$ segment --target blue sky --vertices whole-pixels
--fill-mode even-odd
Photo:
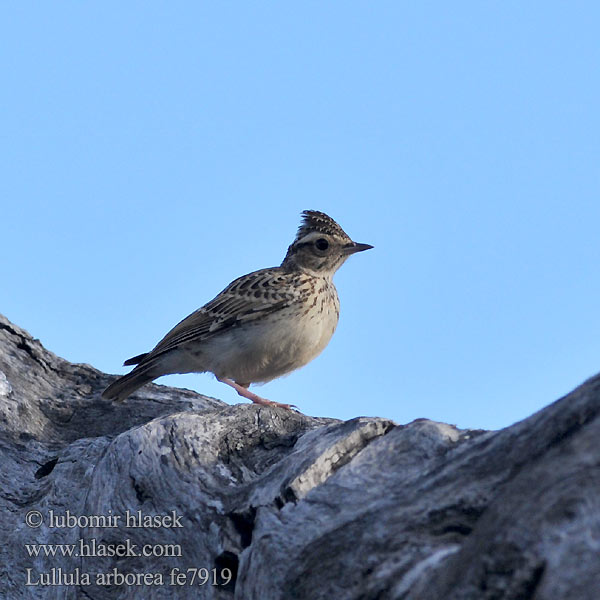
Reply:
[[[270,399],[297,404],[304,413],[346,419],[361,415],[389,417],[401,423],[421,416],[477,428],[501,428],[538,410],[600,370],[600,115],[600,52],[597,2],[252,2],[104,2],[12,3],[2,8],[0,184],[2,211],[0,311],[67,360],[89,363],[108,372],[123,373],[122,360],[149,349],[175,324],[244,272],[280,264],[305,208],[329,212],[355,240],[373,244],[376,249],[351,258],[336,275],[342,310],[338,331],[324,353],[303,370],[254,390]],[[236,393],[207,374],[164,377],[160,382],[188,387],[236,404]]]

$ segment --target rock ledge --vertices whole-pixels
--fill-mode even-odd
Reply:
[[[310,417],[284,410],[241,404],[233,407],[190,391],[155,385],[145,387],[121,405],[102,400],[99,394],[112,378],[88,365],[71,364],[48,351],[30,335],[0,315],[0,516],[2,598],[93,598],[198,598],[251,600],[526,599],[597,599],[600,582],[600,377],[592,378],[568,395],[521,422],[497,432],[469,431],[423,419],[399,426],[386,419],[361,417],[345,422]],[[53,557],[46,545],[35,557],[35,544],[61,544]],[[73,543],[72,557],[64,548]]]

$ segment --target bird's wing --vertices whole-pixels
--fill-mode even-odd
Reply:
[[[261,319],[272,313],[302,300],[303,296],[302,286],[295,287],[288,282],[290,274],[277,267],[254,272],[236,279],[210,302],[184,319],[169,332],[145,358],[144,362],[188,342],[200,342],[216,334],[246,322]]]

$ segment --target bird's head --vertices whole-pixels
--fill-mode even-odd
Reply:
[[[307,210],[302,213],[302,221],[294,241],[289,247],[281,267],[298,268],[322,276],[332,276],[335,272],[351,254],[372,248],[372,245],[353,242],[340,226],[330,217],[324,213],[317,211]]]

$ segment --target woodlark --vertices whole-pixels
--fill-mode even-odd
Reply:
[[[249,384],[267,382],[306,365],[324,349],[334,333],[339,318],[339,299],[331,277],[351,254],[373,248],[367,244],[355,243],[332,218],[319,211],[305,211],[294,242],[289,247],[281,266],[259,270],[236,279],[212,300],[179,323],[148,353],[141,354],[125,361],[124,365],[137,365],[130,373],[119,378],[103,392],[103,397],[120,401],[148,382],[168,373],[211,372],[220,381],[234,388],[238,394],[256,403],[287,407],[291,406],[267,400],[249,391]]]

